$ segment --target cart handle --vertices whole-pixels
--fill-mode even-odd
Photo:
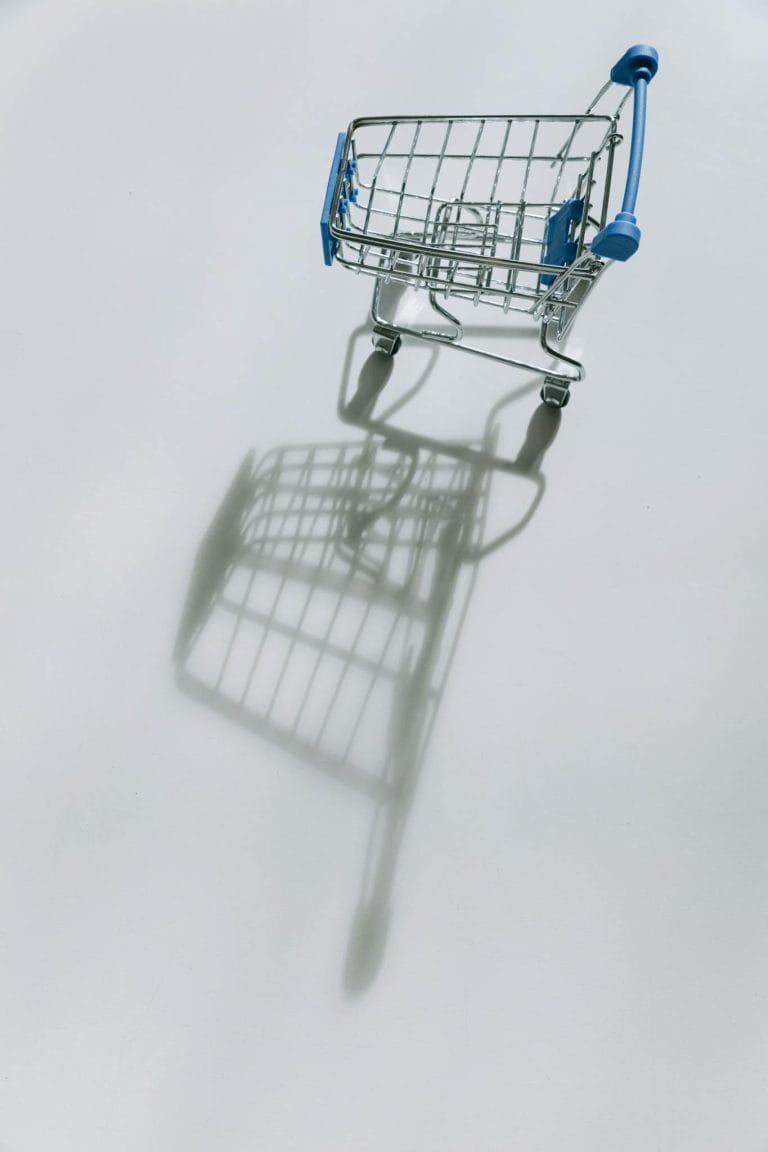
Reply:
[[[646,116],[647,86],[658,70],[658,51],[649,45],[636,45],[629,48],[611,70],[610,78],[612,82],[632,87],[634,91],[632,133],[628,170],[621,211],[595,237],[590,246],[593,254],[613,260],[626,261],[638,250],[641,234],[634,212],[637,198],[642,164]]]

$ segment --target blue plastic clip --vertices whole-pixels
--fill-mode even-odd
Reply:
[[[592,241],[591,250],[594,254],[609,259],[625,261],[635,254],[639,246],[641,235],[635,216],[635,210],[642,164],[646,116],[647,86],[658,70],[658,54],[655,48],[647,45],[637,45],[630,48],[611,70],[612,82],[634,87],[632,136],[626,186],[621,210],[613,221],[607,224]]]
[[[544,263],[567,266],[575,259],[578,246],[576,240],[570,239],[571,225],[582,218],[584,199],[570,199],[565,201],[550,218],[547,225],[546,244]],[[542,274],[541,279],[543,284],[549,286],[557,277],[553,274]]]
[[[353,186],[353,179],[357,174],[357,162],[351,158],[347,163],[345,171],[345,182],[348,187],[348,199],[353,203],[357,203],[359,193],[359,189]]]

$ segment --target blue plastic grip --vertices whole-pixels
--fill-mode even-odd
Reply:
[[[346,136],[346,132],[342,132],[338,135],[326,189],[320,224],[324,263],[328,266],[332,265],[338,246],[338,240],[330,234],[330,213],[336,185],[339,173]]]
[[[621,210],[613,221],[607,224],[592,241],[591,250],[595,255],[624,262],[636,253],[642,236],[635,217],[635,211],[642,165],[646,118],[647,86],[658,70],[658,54],[655,48],[648,45],[635,45],[629,49],[611,70],[611,81],[633,87],[633,111],[632,136],[626,184]]]

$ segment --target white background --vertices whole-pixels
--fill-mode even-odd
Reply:
[[[0,365],[4,400],[2,480],[0,1148],[5,1152],[512,1150],[531,1152],[766,1152],[768,1145],[768,785],[765,777],[767,386],[763,364],[768,10],[763,3],[457,3],[397,0],[377,6],[178,0],[5,0],[0,7]],[[317,220],[335,135],[353,115],[431,112],[578,112],[627,45],[655,43],[663,61],[650,90],[646,165],[637,209],[644,242],[633,263],[609,271],[579,321],[577,339],[588,368],[544,463],[547,493],[527,530],[482,563],[399,856],[387,950],[371,986],[354,996],[341,979],[370,820],[369,803],[176,689],[170,653],[196,548],[246,450],[354,437],[336,419],[336,397],[350,334],[365,320],[369,283],[321,265]],[[492,397],[511,382],[506,369],[443,350],[427,384],[420,417],[426,430],[479,430]],[[503,436],[519,444],[536,400],[529,396],[508,411]],[[423,368],[425,348],[407,345],[394,363],[401,380]],[[494,484],[492,516],[501,524],[514,477]]]

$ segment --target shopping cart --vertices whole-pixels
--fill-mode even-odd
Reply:
[[[372,310],[375,348],[391,356],[399,349],[402,334],[442,343],[543,376],[542,400],[559,408],[568,403],[570,385],[584,376],[582,365],[563,349],[578,310],[609,263],[627,260],[637,251],[640,239],[635,210],[643,153],[647,87],[658,69],[658,53],[648,45],[636,45],[623,55],[585,113],[576,115],[424,116],[358,118],[338,137],[320,222],[324,260],[375,277]],[[540,326],[539,343],[554,363],[544,365],[532,363],[467,343],[460,321],[445,303],[460,301],[488,305],[528,317]],[[381,288],[392,280],[426,292],[437,319],[431,327],[416,327],[382,315]],[[609,222],[609,202],[621,111],[634,91],[632,135],[622,210]],[[615,86],[626,88],[613,112],[597,112]]]

